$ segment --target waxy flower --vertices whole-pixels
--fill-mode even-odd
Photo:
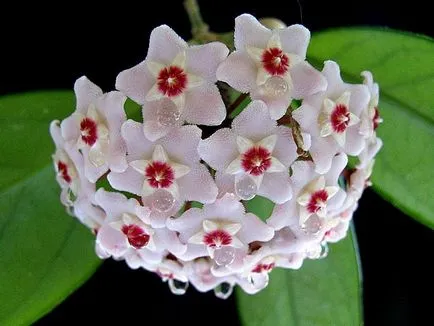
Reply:
[[[350,155],[358,155],[362,151],[364,144],[364,139],[359,130],[360,115],[367,106],[370,98],[369,92],[367,86],[363,85],[353,85],[344,83],[341,78],[339,66],[334,61],[326,61],[322,72],[326,78],[328,83],[327,89],[323,92],[307,97],[303,100],[302,106],[292,113],[293,118],[300,124],[301,130],[311,135],[311,145],[309,152],[316,166],[315,169],[318,173],[325,173],[330,169],[332,160],[336,153],[342,151]]]
[[[62,135],[66,141],[75,143],[78,149],[83,153],[84,161],[84,172],[86,176],[93,184],[105,173],[109,170],[120,172],[124,171],[127,167],[127,163],[125,159],[125,145],[120,135],[120,128],[126,117],[123,106],[126,99],[124,95],[116,91],[103,94],[101,89],[83,76],[77,80],[74,86],[77,102],[76,111],[69,117],[62,121],[61,126]]]
[[[126,191],[142,197],[145,205],[153,209],[153,213],[151,217],[151,224],[155,227],[163,227],[167,216],[175,214],[184,201],[191,200],[207,203],[213,202],[217,195],[217,188],[207,168],[200,162],[200,158],[197,152],[197,148],[201,135],[201,130],[195,126],[184,126],[178,129],[174,129],[171,133],[155,142],[151,142],[143,135],[142,124],[128,119],[122,127],[121,132],[126,144],[128,152],[127,159],[129,166],[124,173],[109,172],[108,179],[111,185],[118,190]]]
[[[315,165],[311,162],[300,161],[293,164],[292,169],[291,183],[293,187],[294,195],[294,200],[289,201],[281,205],[276,205],[272,214],[267,223],[278,230],[288,225],[297,236],[304,233],[308,234],[316,234],[327,227],[327,218],[333,215],[335,211],[341,207],[345,199],[345,191],[338,186],[338,180],[339,176],[347,164],[347,156],[344,154],[339,154],[333,158],[333,162],[332,167],[327,174],[321,175],[315,172]]]
[[[299,99],[326,89],[326,82],[323,76],[305,61],[306,52],[310,37],[310,32],[304,27],[300,25],[293,25],[282,29],[270,30],[262,25],[252,15],[244,14],[235,19],[235,45],[236,51],[230,54],[228,58],[220,65],[217,71],[218,79],[224,81],[237,90],[244,93],[250,93],[251,98],[266,101],[272,119],[276,120],[283,117],[293,97]]]
[[[164,136],[175,127],[179,127],[184,121],[195,124],[214,125],[220,124],[226,116],[226,110],[215,82],[217,81],[216,74],[217,67],[227,56],[229,51],[224,44],[217,42],[196,46],[190,46],[183,40],[168,26],[163,25],[154,29],[151,33],[148,52],[146,59],[136,66],[120,73],[116,81],[116,88],[143,106],[144,130],[145,136],[154,141]]]
[[[84,159],[80,153],[73,144],[65,142],[65,141],[61,134],[61,130],[59,125],[59,121],[55,120],[50,125],[50,133],[56,147],[56,153],[52,156],[55,172],[56,170],[56,179],[62,189],[60,197],[62,204],[68,207],[73,206],[76,201],[84,198],[93,200],[93,195],[95,191],[95,185],[89,182],[84,175]]]
[[[257,194],[268,198],[277,203],[283,203],[291,198],[291,188],[289,180],[289,166],[297,158],[296,146],[292,138],[291,131],[286,127],[277,127],[276,122],[269,117],[267,106],[261,101],[254,101],[232,121],[232,129],[224,128],[217,131],[213,135],[199,143],[198,151],[202,159],[217,171],[217,182],[229,192],[235,193],[242,199],[249,200]]]
[[[137,200],[132,198],[128,199],[123,195],[119,193],[109,192],[101,189],[96,192],[95,197],[96,201],[105,212],[107,216],[102,227],[98,230],[97,237],[97,242],[106,252],[115,257],[120,257],[124,255],[128,249],[134,249],[140,251],[142,255],[155,256],[154,260],[159,261],[159,252],[167,250],[175,254],[181,254],[186,251],[186,246],[181,243],[174,233],[165,228],[155,229],[150,225],[150,215],[151,211],[146,207],[141,206]],[[149,251],[158,253],[149,253]]]
[[[233,194],[228,194],[211,204],[205,204],[202,209],[196,208],[191,208],[177,218],[171,218],[167,220],[167,227],[179,233],[180,239],[182,242],[187,244],[187,252],[179,257],[184,260],[191,260],[200,257],[209,256],[215,261],[217,265],[224,267],[240,263],[240,259],[236,259],[239,254],[238,249],[242,252],[246,252],[248,244],[255,241],[269,241],[273,236],[274,230],[261,221],[258,217],[250,213],[245,213],[244,207]]]
[[[378,84],[373,82],[373,75],[369,71],[365,71],[361,74],[364,78],[364,84],[368,87],[370,94],[370,98],[368,106],[363,112],[361,116],[360,132],[364,137],[369,138],[373,137],[376,129],[378,128],[379,124],[383,122],[382,118],[380,116],[378,108],[379,100],[379,88]]]

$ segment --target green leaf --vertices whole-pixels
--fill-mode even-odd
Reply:
[[[251,297],[238,288],[237,293],[237,300],[242,324],[248,326],[290,326],[317,325],[355,326],[362,324],[361,296],[360,282],[356,250],[350,231],[348,236],[339,243],[330,245],[330,254],[323,260],[306,260],[300,270],[295,271],[276,268],[270,275],[270,283],[266,289]]]
[[[28,325],[49,311],[78,287],[95,271],[99,264],[99,260],[95,254],[92,234],[75,219],[65,213],[59,198],[60,190],[55,180],[51,158],[54,148],[48,131],[50,120],[63,118],[71,113],[76,105],[72,92],[56,91],[13,95],[0,98],[0,250],[0,325]]]
[[[308,54],[309,61],[321,69],[323,60],[334,60],[339,63],[344,79],[350,82],[361,82],[360,71],[367,70],[373,72],[374,78],[380,85],[380,102],[379,109],[384,121],[377,130],[384,143],[383,148],[377,158],[372,179],[375,190],[394,205],[429,227],[434,228],[434,202],[431,197],[434,186],[434,63],[434,41],[428,37],[385,29],[363,28],[351,28],[326,31],[313,36]]]

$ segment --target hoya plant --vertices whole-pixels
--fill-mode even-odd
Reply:
[[[431,113],[433,77],[425,77],[424,65],[433,55],[433,42],[428,38],[390,30],[370,28],[336,29],[312,35],[306,27],[298,24],[288,26],[275,19],[260,20],[249,14],[236,16],[233,31],[214,34],[203,21],[195,0],[186,0],[185,6],[192,25],[192,40],[185,40],[167,25],[156,26],[150,34],[149,45],[143,61],[118,73],[113,90],[104,91],[84,75],[76,80],[73,91],[46,91],[0,97],[0,127],[1,148],[0,205],[0,325],[27,325],[44,315],[87,279],[104,259],[113,259],[141,273],[156,273],[175,296],[191,291],[212,292],[221,300],[236,295],[242,325],[288,325],[295,321],[303,325],[362,325],[360,271],[358,265],[356,239],[352,231],[352,218],[365,188],[371,186],[384,198],[431,229],[434,225],[434,205],[431,199],[433,172],[414,167],[434,165],[433,149]],[[408,45],[406,52],[388,58],[388,53],[404,44]],[[424,77],[424,83],[407,83]]]

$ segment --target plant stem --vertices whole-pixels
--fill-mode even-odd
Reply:
[[[228,107],[227,112],[228,117],[244,100],[248,97],[248,93],[241,93],[236,100]]]
[[[208,25],[205,23],[200,12],[199,6],[197,2],[197,0],[185,0],[184,2],[184,6],[189,18],[192,28],[192,33],[193,39],[200,40],[204,35],[208,33],[209,29]]]

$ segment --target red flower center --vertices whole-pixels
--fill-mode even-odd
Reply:
[[[277,48],[267,48],[262,54],[261,60],[264,68],[269,74],[273,75],[279,75],[279,76],[283,75],[288,71],[289,65],[289,58],[281,49]]]
[[[307,207],[308,212],[313,214],[315,213],[327,202],[328,198],[328,194],[326,190],[322,189],[317,191],[312,194],[308,204]]]
[[[126,236],[130,245],[137,249],[140,249],[148,244],[150,237],[142,228],[137,225],[133,224],[129,225],[123,225],[121,230]]]
[[[271,272],[275,265],[274,263],[267,264],[263,264],[259,263],[261,264],[257,264],[253,270],[252,271],[252,272],[257,273],[267,272],[267,273]]]
[[[92,146],[97,140],[97,125],[95,121],[87,117],[81,121],[80,125],[81,137],[84,143],[90,146]]]
[[[242,156],[241,164],[244,170],[252,175],[257,176],[263,174],[271,165],[271,154],[266,148],[259,146],[255,146],[246,151]]]
[[[331,121],[333,130],[338,133],[341,133],[345,131],[350,121],[350,113],[348,109],[345,105],[341,104],[337,104],[331,114]]]
[[[169,66],[162,69],[159,73],[157,80],[158,90],[164,95],[171,97],[176,96],[182,93],[185,89],[187,85],[187,75],[183,69],[177,66]]]
[[[68,168],[67,164],[61,161],[58,161],[57,166],[59,176],[66,182],[69,183],[71,183],[72,179],[70,175],[69,176]]]
[[[223,230],[214,230],[204,235],[203,240],[204,244],[210,247],[220,247],[226,245],[230,245],[232,242],[232,236],[227,232]]]
[[[149,184],[154,188],[167,188],[172,185],[175,178],[174,172],[170,165],[164,162],[158,161],[153,161],[146,167],[145,172],[145,176]]]
[[[381,121],[380,114],[379,116],[379,111],[377,107],[374,107],[375,111],[373,119],[373,127],[375,131],[378,127]]]

